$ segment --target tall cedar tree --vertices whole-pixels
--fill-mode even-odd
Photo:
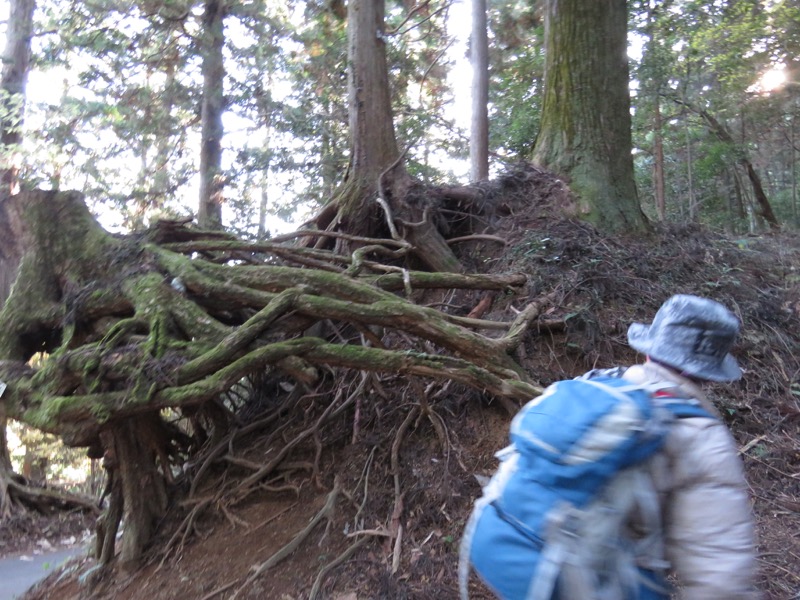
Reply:
[[[577,197],[579,216],[609,230],[644,230],[648,224],[639,206],[633,175],[632,145],[627,51],[627,13],[625,0],[548,0],[545,4],[545,37],[546,43],[545,94],[540,131],[533,152],[534,162],[564,176]]]
[[[488,155],[489,133],[488,111],[489,77],[489,54],[487,26],[487,11],[486,0],[472,0],[472,30],[470,42],[472,69],[473,68],[471,127],[470,144],[471,181],[477,181],[488,178]]]
[[[223,52],[225,40],[224,36],[225,0],[205,0],[202,37],[203,43],[203,93],[201,113],[202,140],[200,162],[200,194],[198,210],[198,223],[203,227],[211,229],[220,229],[222,225],[223,182],[222,167],[222,144],[223,130],[222,115],[224,108],[224,67]]]
[[[21,131],[26,84],[29,69],[35,0],[12,0],[6,30],[6,46],[3,56],[0,86],[0,210],[11,194],[16,190],[19,165],[14,164],[12,157],[16,152],[15,148],[22,140]],[[7,516],[11,511],[12,498],[9,488],[13,474],[6,436],[7,417],[4,403],[0,398],[0,516]],[[13,239],[1,239],[0,244],[0,309],[4,303],[15,275],[19,261],[19,253]]]
[[[404,176],[394,129],[386,54],[385,29],[385,0],[351,0],[348,4],[348,94],[350,141],[350,163],[348,176],[352,186],[353,193],[347,195],[343,209],[344,228],[351,233],[358,235],[369,235],[374,233],[381,216],[371,196],[377,191],[379,180],[386,170],[395,165],[394,172],[398,178]]]

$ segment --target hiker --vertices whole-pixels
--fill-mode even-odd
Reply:
[[[627,368],[591,371],[578,379],[555,383],[516,414],[511,426],[512,445],[497,454],[503,462],[476,504],[462,541],[460,584],[462,598],[466,598],[470,565],[499,597],[505,600],[668,600],[671,591],[665,577],[672,572],[684,600],[739,600],[756,598],[754,528],[744,477],[735,442],[699,386],[705,381],[726,382],[741,378],[736,360],[729,354],[739,330],[739,320],[723,306],[714,301],[690,295],[677,295],[664,302],[650,325],[634,323],[627,332],[630,346],[648,357],[645,363]]]

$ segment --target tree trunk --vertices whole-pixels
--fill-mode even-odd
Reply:
[[[654,162],[653,169],[655,200],[656,208],[659,220],[663,222],[666,218],[665,176],[664,175],[664,153],[663,146],[662,117],[660,109],[660,99],[656,95],[654,107]]]
[[[488,178],[489,172],[488,152],[489,140],[488,101],[488,46],[486,4],[486,0],[472,0],[472,24],[471,47],[471,59],[473,71],[471,128],[470,143],[471,181],[475,182]]]
[[[354,191],[344,196],[341,214],[342,228],[356,235],[373,235],[381,226],[383,216],[372,196],[378,191],[379,179],[387,169],[392,169],[383,176],[392,182],[405,176],[394,132],[386,54],[384,13],[385,8],[384,0],[353,0],[348,3],[348,88],[350,147],[349,183]]]
[[[747,216],[746,213],[738,178],[736,175],[736,167],[734,166],[725,170],[725,190],[723,192],[728,199],[727,205],[728,209],[728,224],[726,228],[732,234],[738,231],[737,226],[741,224]]]
[[[22,140],[22,126],[24,114],[25,93],[30,61],[35,0],[11,0],[6,32],[6,46],[3,53],[2,74],[0,80],[0,158],[0,204],[18,190],[19,153],[17,149]],[[0,307],[1,309],[15,279],[20,257],[11,240],[0,240]]]
[[[696,218],[696,204],[694,184],[694,167],[692,143],[689,124],[687,120],[685,128],[687,177],[687,216],[689,222],[695,222]]]
[[[7,421],[4,405],[0,400],[0,520],[9,516],[12,512],[12,498],[9,486],[12,477],[14,477],[14,473],[9,451],[7,437]]]
[[[34,0],[11,0],[6,32],[6,46],[2,59],[2,76],[0,82],[0,92],[2,96],[0,110],[0,162],[0,186],[0,201],[15,192],[18,186],[17,178],[20,165],[17,161],[18,155],[16,148],[22,141],[22,126],[24,110],[25,93],[31,54],[31,40],[33,29]]]
[[[627,13],[625,0],[547,0],[545,4],[545,41],[546,45],[545,88],[541,125],[533,153],[533,161],[565,177],[578,200],[578,215],[607,230],[643,231],[648,226],[638,202],[633,175],[632,145],[627,50]]]
[[[113,429],[116,455],[118,460],[118,473],[121,483],[125,527],[120,554],[120,562],[127,568],[136,567],[155,531],[157,523],[163,516],[167,507],[167,496],[164,477],[156,465],[157,441],[154,437],[159,430],[158,414],[132,418]],[[164,465],[164,471],[168,469],[170,465]]]
[[[205,0],[203,20],[203,30],[201,34],[203,50],[203,94],[201,112],[200,194],[198,210],[198,222],[201,227],[209,229],[222,229],[223,182],[222,167],[222,142],[223,132],[222,115],[224,108],[224,64],[223,60],[224,36],[225,0]]]
[[[257,239],[261,241],[265,240],[267,236],[266,220],[269,201],[268,189],[269,177],[269,170],[268,166],[264,169],[263,178],[261,184],[258,217],[258,222]]]
[[[791,167],[790,166],[791,181],[792,215],[795,226],[800,225],[800,218],[798,218],[797,161],[797,153],[795,137],[796,135],[796,127],[795,125],[796,115],[793,115],[791,121],[790,129],[791,137],[791,144],[790,155]]]
[[[148,208],[162,209],[172,191],[170,188],[173,184],[170,169],[170,164],[174,151],[175,140],[173,136],[164,134],[157,136],[155,143],[157,149],[150,179],[150,187],[148,191],[152,198],[148,204]],[[161,105],[160,109],[164,115],[170,115],[174,113],[176,100],[175,93],[178,84],[177,76],[179,57],[179,45],[177,41],[170,46],[170,51],[162,60],[165,79],[163,86],[163,92],[160,96],[159,101]]]
[[[5,34],[7,43],[2,56],[2,69],[0,77],[0,204],[5,203],[10,196],[18,191],[19,156],[18,146],[22,143],[22,128],[24,113],[26,86],[30,64],[35,0],[11,0]],[[8,516],[12,509],[12,497],[8,486],[14,474],[7,442],[7,418],[4,404],[0,394],[0,517]],[[19,247],[6,235],[0,243],[0,309],[2,309],[16,276],[20,258]],[[1,215],[5,207],[0,207]]]
[[[10,472],[13,470],[7,442],[7,420],[3,406],[0,403],[0,471]]]
[[[335,161],[336,152],[335,143],[335,139],[331,131],[326,126],[321,133],[321,150],[320,154],[321,166],[321,193],[323,197],[332,197],[335,191],[339,176],[339,170]],[[326,98],[322,104],[322,109],[326,119],[331,120],[335,118],[331,105],[331,101]]]
[[[461,265],[438,231],[432,215],[436,210],[423,203],[406,203],[406,197],[412,182],[405,169],[397,144],[394,131],[385,44],[385,0],[352,0],[348,5],[348,90],[350,145],[350,162],[347,178],[337,197],[339,208],[334,226],[351,234],[368,237],[378,237],[380,232],[386,230],[386,221],[390,222],[413,247],[415,255],[432,270],[453,272],[462,271]],[[376,193],[383,204],[376,203]]]

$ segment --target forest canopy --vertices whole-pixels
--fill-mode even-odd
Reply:
[[[210,79],[202,68],[208,54],[204,3],[72,3],[41,0],[34,13],[33,59],[25,124],[22,186],[81,190],[110,225],[135,228],[161,216],[183,216],[196,212],[200,168],[201,100]],[[798,9],[793,2],[632,2],[627,2],[635,176],[642,208],[651,219],[704,222],[741,231],[762,228],[747,163],[751,164],[781,224],[793,224],[797,220],[796,157]],[[254,238],[309,217],[332,195],[348,163],[347,58],[347,9],[341,2],[259,2],[225,2],[221,23],[221,72],[223,109],[220,170],[225,226]],[[468,172],[470,71],[466,53],[470,6],[465,2],[386,3],[385,39],[394,127],[409,173],[427,183],[455,183]],[[544,98],[544,25],[540,2],[491,2],[488,10],[489,154],[494,174],[532,155]]]

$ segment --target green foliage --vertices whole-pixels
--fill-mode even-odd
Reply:
[[[490,11],[490,144],[498,153],[512,161],[523,159],[531,154],[538,129],[543,95],[544,57],[543,24],[537,13],[537,3],[530,0],[509,0],[501,3],[492,3]]]
[[[0,89],[0,129],[3,133],[4,142],[0,142],[0,169],[4,169],[11,164],[12,158],[19,150],[19,144],[5,142],[9,137],[10,134],[16,134],[20,132],[22,119],[24,100],[20,94],[10,94],[5,90]]]
[[[445,116],[447,109],[453,102],[453,91],[448,87],[447,79],[449,63],[446,54],[450,41],[447,34],[448,1],[436,0],[410,15],[408,3],[387,2],[387,53],[395,119],[395,128],[401,151],[408,148],[407,167],[411,174],[429,182],[448,178],[448,171],[435,164],[434,160],[441,164],[443,156],[463,155],[466,150],[464,142],[451,119]]]
[[[42,127],[32,131],[32,138],[51,151],[32,163],[29,178],[40,184],[47,180],[56,189],[64,183],[73,187],[80,179],[82,188],[94,202],[114,207],[122,213],[122,225],[140,227],[152,213],[177,208],[180,193],[187,185],[192,172],[192,160],[189,143],[196,111],[197,88],[185,71],[192,68],[189,51],[195,40],[185,31],[192,28],[191,13],[180,12],[176,3],[167,3],[155,10],[147,4],[106,2],[70,5],[55,1],[43,3],[38,29],[51,32],[40,37],[35,52],[38,66],[56,80],[55,94],[42,105],[32,107],[35,120],[42,120]]]
[[[741,216],[754,211],[752,186],[741,166],[743,160],[751,162],[766,182],[770,173],[779,173],[784,185],[791,186],[789,174],[797,157],[785,151],[797,107],[797,90],[791,87],[768,92],[760,88],[759,77],[770,69],[789,62],[787,48],[797,48],[798,26],[789,22],[798,13],[785,2],[763,3],[752,0],[741,2],[701,2],[684,0],[670,3],[631,3],[632,30],[642,43],[642,58],[633,66],[637,84],[634,99],[634,138],[637,181],[647,211],[652,206],[656,105],[663,115],[660,134],[664,147],[668,218],[681,220],[694,219],[740,231],[754,227]],[[780,209],[780,198],[792,193],[785,188],[767,190],[775,212],[785,219],[786,211]],[[732,138],[724,141],[701,114],[701,110],[712,116]],[[698,211],[689,211],[689,200],[694,199]],[[742,211],[734,206],[743,201]]]
[[[191,0],[74,3],[46,0],[37,3],[34,63],[51,85],[48,96],[27,109],[25,186],[80,188],[99,211],[114,208],[117,226],[138,227],[155,217],[180,215],[194,210],[199,156],[201,2]],[[793,2],[675,0],[667,3],[629,2],[631,38],[643,50],[632,64],[636,176],[644,208],[652,216],[655,141],[663,140],[669,218],[725,223],[734,217],[721,200],[735,192],[748,201],[747,179],[732,177],[737,162],[746,157],[762,172],[777,213],[785,220],[798,221],[790,175],[797,162],[797,118],[800,111],[800,87],[794,85],[765,94],[757,86],[759,75],[775,65],[786,64],[790,77],[800,71],[800,8]],[[344,2],[327,0],[229,2],[225,26],[226,107],[224,149],[226,225],[251,239],[269,234],[265,213],[290,222],[302,219],[326,202],[343,179],[348,163],[347,46]],[[451,179],[450,161],[467,157],[467,136],[453,123],[448,24],[452,8],[443,0],[415,5],[394,0],[387,4],[387,46],[397,138],[412,174],[427,182]],[[539,3],[534,0],[503,0],[489,6],[490,68],[490,149],[494,157],[512,162],[529,156],[539,128],[544,63],[543,34]],[[702,109],[718,120],[733,136],[734,144],[721,142],[697,114]],[[0,101],[0,121],[18,113],[15,106]],[[663,117],[660,133],[655,131],[655,107]],[[687,210],[692,197],[699,211]]]

